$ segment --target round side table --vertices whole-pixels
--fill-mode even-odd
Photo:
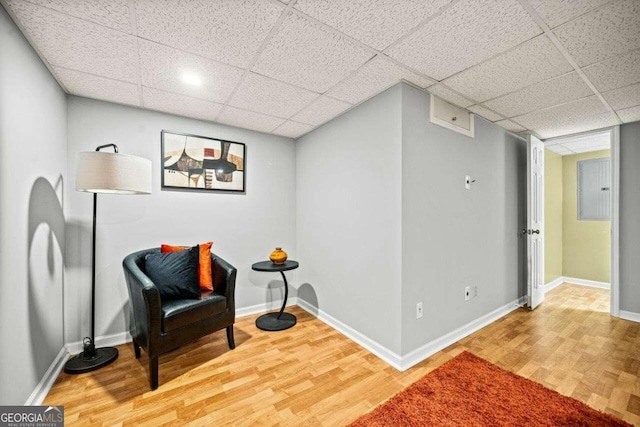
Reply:
[[[255,324],[259,329],[267,331],[281,331],[293,327],[297,321],[295,315],[284,312],[288,297],[288,283],[286,278],[284,272],[298,268],[299,265],[297,261],[288,260],[281,264],[275,264],[270,261],[264,261],[253,264],[252,269],[256,271],[269,272],[280,272],[284,281],[285,287],[285,297],[281,308],[279,312],[274,312],[265,314],[257,318]]]

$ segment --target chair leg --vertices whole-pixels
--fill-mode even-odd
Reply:
[[[231,349],[235,349],[236,346],[235,345],[234,337],[233,326],[230,326],[226,328],[227,337],[230,350]]]
[[[134,351],[135,355],[135,358],[138,359],[141,357],[141,349],[139,345],[134,341],[133,342]]]
[[[158,358],[157,356],[155,357],[150,357],[149,361],[149,365],[150,385],[151,389],[154,390],[158,388]]]

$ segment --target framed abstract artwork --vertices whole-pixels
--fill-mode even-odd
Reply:
[[[246,149],[245,144],[236,142],[163,130],[161,134],[162,178],[161,176],[162,188],[210,191],[222,191],[245,192],[245,159]]]

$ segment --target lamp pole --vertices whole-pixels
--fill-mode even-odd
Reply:
[[[118,349],[114,347],[95,348],[95,302],[96,280],[96,235],[97,201],[98,190],[93,188],[93,215],[92,238],[92,275],[91,298],[91,336],[83,338],[83,351],[79,355],[68,360],[64,368],[65,372],[71,374],[78,374],[93,371],[109,364],[116,360],[118,356]],[[99,151],[104,148],[111,147],[114,149],[114,153],[118,154],[118,147],[114,144],[106,144],[97,147],[95,151]]]

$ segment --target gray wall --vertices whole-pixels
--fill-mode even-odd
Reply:
[[[524,242],[519,233],[525,222],[526,147],[524,143],[497,126],[476,118],[476,137],[472,139],[429,122],[429,95],[409,85],[399,84],[300,139],[297,144],[297,247],[301,263],[299,296],[353,329],[399,355],[405,355],[425,344],[518,299],[525,294],[524,273]],[[468,302],[464,302],[464,287],[478,284],[480,294]],[[464,190],[464,177],[467,173],[477,180],[471,191]],[[424,305],[424,318],[416,319],[416,304],[420,300]]]
[[[524,142],[510,135],[499,127],[479,118],[475,118],[475,138],[471,138],[431,123],[429,119],[429,95],[408,85],[402,85],[402,351],[403,355],[490,312],[511,302],[524,295],[523,265],[524,247],[519,232],[525,223],[526,148]],[[478,296],[465,303],[464,287],[475,285],[479,288]],[[424,304],[424,317],[416,320],[416,304],[421,300]],[[464,188],[465,174],[476,180],[470,191]]]
[[[400,353],[400,305],[401,265],[400,261],[401,211],[401,86],[397,85],[299,139],[297,143],[297,245],[300,264],[299,275],[300,284],[299,297],[392,351]]]
[[[67,119],[65,95],[54,79],[0,5],[0,405],[24,404],[63,347],[63,286],[65,223],[62,204],[63,194],[69,191],[66,176],[66,145]]]
[[[620,234],[620,310],[640,314],[640,246],[638,242],[640,235],[640,121],[635,123],[625,124],[620,127],[620,222],[619,226]]]
[[[236,296],[237,309],[275,301],[276,307],[283,296],[282,282],[278,275],[254,272],[250,267],[252,263],[266,259],[275,246],[282,246],[295,260],[296,254],[295,229],[295,144],[291,139],[125,106],[70,96],[68,100],[69,120],[68,143],[69,187],[66,208],[69,223],[67,248],[66,303],[69,308],[66,320],[67,342],[76,342],[88,334],[89,320],[92,198],[90,194],[74,191],[77,152],[92,151],[100,144],[117,143],[121,152],[149,158],[153,161],[152,194],[141,196],[100,195],[98,199],[96,336],[126,332],[128,328],[128,297],[121,264],[124,257],[134,251],[167,243],[189,245],[214,240],[213,251],[229,261],[238,269]],[[164,129],[246,143],[246,194],[163,191],[160,187],[160,132]],[[291,282],[295,287],[295,274],[290,274]]]

